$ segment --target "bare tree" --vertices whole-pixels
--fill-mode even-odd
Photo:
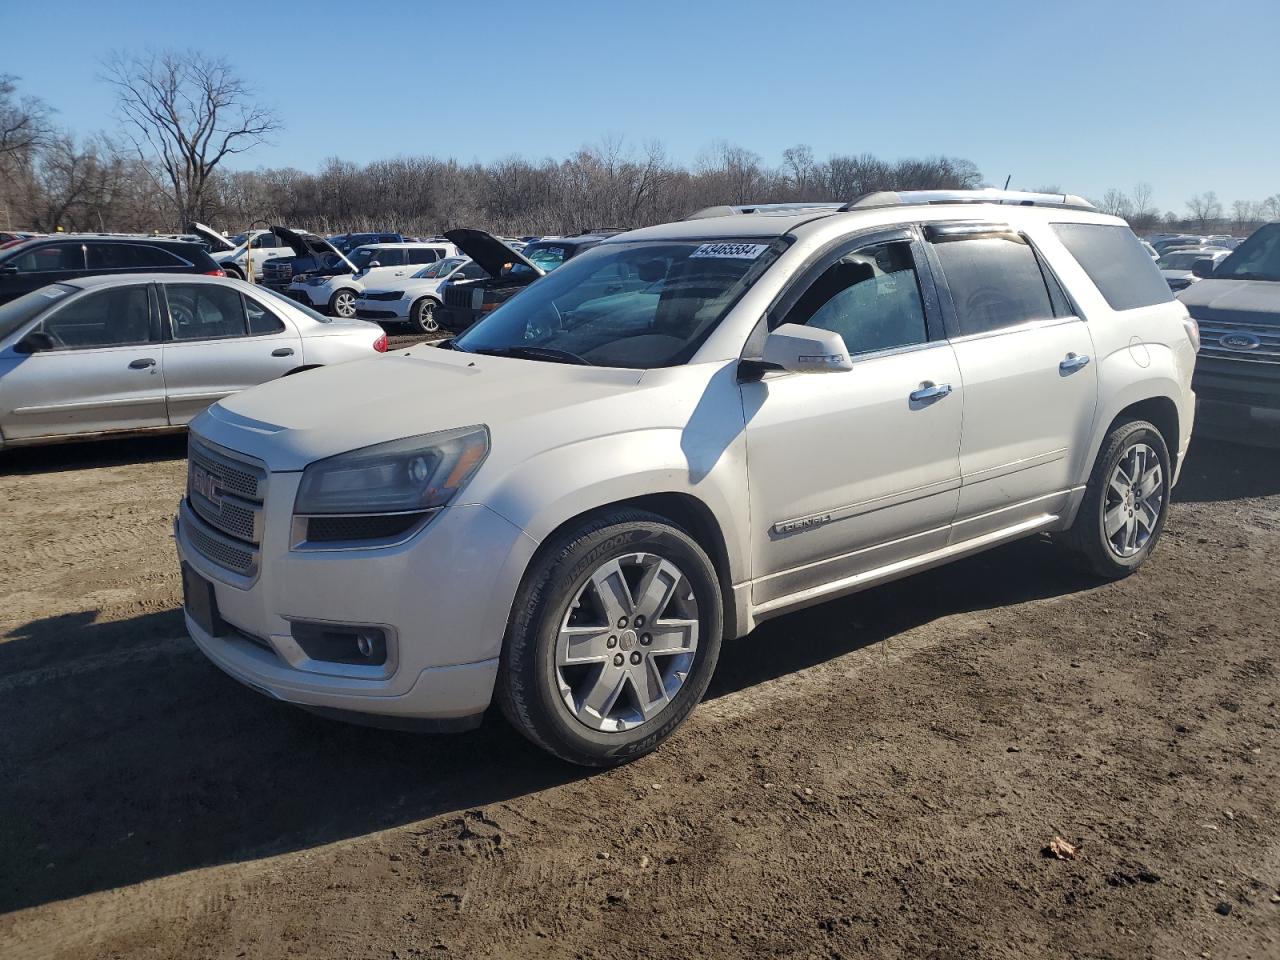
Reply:
[[[803,195],[809,188],[814,178],[815,166],[813,151],[808,145],[800,144],[788,148],[783,151],[783,166],[797,195]]]
[[[1222,206],[1214,190],[1196,195],[1187,200],[1186,204],[1190,219],[1196,223],[1199,230],[1203,232],[1207,230],[1210,224],[1218,220],[1222,214]]]
[[[1271,196],[1262,201],[1260,207],[1261,216],[1270,221],[1280,221],[1280,193]]]
[[[1133,204],[1123,191],[1115,188],[1109,188],[1098,205],[1102,213],[1127,218],[1131,215]]]
[[[1140,232],[1149,230],[1157,223],[1159,216],[1158,211],[1153,202],[1153,189],[1150,183],[1141,180],[1134,187],[1130,194],[1131,208],[1128,218],[1133,229]]]
[[[225,158],[253,148],[281,126],[275,112],[250,102],[251,92],[226,61],[196,52],[180,53],[170,51],[140,55],[114,54],[106,61],[104,79],[116,88],[119,113],[140,157],[155,167],[181,221],[206,217],[215,204],[211,189],[216,168]]]

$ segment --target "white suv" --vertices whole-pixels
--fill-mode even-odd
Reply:
[[[871,195],[851,204],[712,209],[687,220],[613,236],[527,288],[443,349],[422,347],[278,381],[217,403],[192,424],[188,491],[176,524],[190,634],[212,662],[253,689],[297,705],[366,722],[472,727],[495,698],[516,728],[561,758],[587,765],[615,764],[655,748],[689,715],[707,687],[724,639],[744,635],[762,620],[1047,530],[1100,577],[1123,577],[1142,565],[1158,541],[1191,434],[1197,330],[1128,226],[1074,197],[982,191]]]

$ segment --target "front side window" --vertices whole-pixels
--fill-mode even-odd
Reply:
[[[1280,281],[1280,223],[1272,223],[1260,227],[1217,266],[1214,272],[1215,279]]]
[[[454,347],[464,351],[637,369],[671,366],[686,362],[742,295],[771,266],[786,247],[786,240],[610,242],[591,249],[525,289],[456,339]]]
[[[989,332],[1055,316],[1041,268],[1034,252],[1028,243],[1019,236],[1003,235],[949,240],[933,243],[955,308],[957,330],[954,336],[964,336]]]
[[[86,247],[88,269],[120,270],[170,268],[183,265],[183,261],[168,251],[149,245],[122,243],[90,243]]]
[[[285,246],[273,233],[265,233],[255,237],[250,244],[251,249],[272,249]]]
[[[51,337],[56,349],[84,349],[133,345],[150,342],[152,338],[148,292],[146,284],[91,292],[70,302],[43,321],[37,328]]]
[[[357,248],[348,258],[360,272],[368,269],[376,262],[380,267],[404,265],[404,250],[396,248],[378,248],[365,246]]]
[[[925,315],[911,247],[909,241],[892,241],[864,247],[843,256],[828,268],[807,288],[784,318],[782,322],[806,325],[840,333],[850,354],[867,353],[926,342],[928,338]]]
[[[20,273],[52,272],[61,271],[77,271],[85,269],[84,247],[79,243],[57,243],[41,245],[23,252],[7,260],[4,264],[15,266]]]
[[[164,287],[168,301],[173,338],[180,341],[236,337],[246,334],[246,316],[244,304],[239,291],[233,287],[214,284],[169,284]]]

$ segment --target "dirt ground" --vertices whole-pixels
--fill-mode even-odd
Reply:
[[[725,650],[707,701],[663,750],[620,770],[591,774],[548,759],[495,718],[473,734],[437,738],[348,727],[267,700],[221,675],[184,638],[170,521],[183,484],[183,439],[57,447],[0,457],[0,957],[187,958],[1069,957],[1280,958],[1280,677],[1277,673],[1280,597],[1280,455],[1197,440],[1159,553],[1139,576],[1105,586],[1066,570],[1050,544],[1036,539],[768,624]],[[1056,835],[1079,848],[1074,861],[1041,854]]]

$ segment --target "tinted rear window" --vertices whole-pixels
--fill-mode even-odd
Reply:
[[[1044,278],[1035,255],[1029,245],[1021,239],[1004,236],[939,242],[934,245],[955,309],[959,336],[983,333],[1032,321],[1050,318],[1055,315]]]
[[[1173,301],[1173,294],[1151,257],[1128,227],[1117,225],[1078,223],[1052,224],[1052,229],[1096,285],[1113,310],[1125,310]]]

